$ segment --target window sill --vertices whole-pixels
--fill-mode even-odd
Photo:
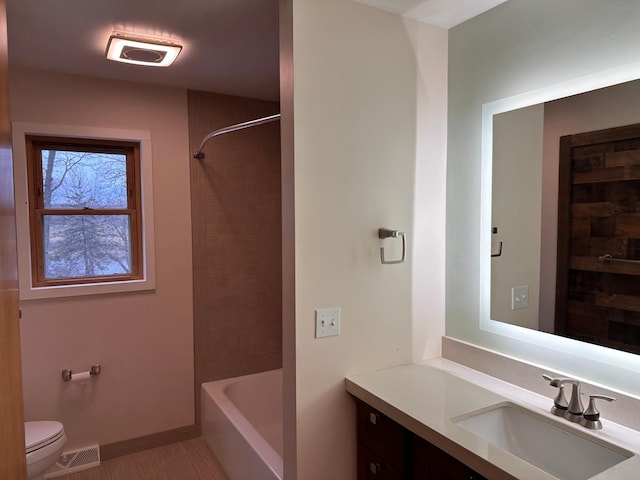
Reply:
[[[140,280],[135,280],[74,285],[49,286],[45,287],[34,287],[20,288],[20,300],[31,300],[61,298],[78,296],[123,293],[132,292],[150,291],[155,289],[155,282],[150,279],[144,279]]]

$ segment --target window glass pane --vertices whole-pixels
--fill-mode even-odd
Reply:
[[[43,241],[44,273],[45,279],[73,278],[132,273],[131,256],[131,234],[130,219],[128,215],[44,215],[43,220]]]
[[[120,154],[57,150],[42,150],[41,164],[44,200],[44,208],[57,208],[72,209],[93,208],[97,209],[114,208],[127,208],[127,198],[126,155]]]

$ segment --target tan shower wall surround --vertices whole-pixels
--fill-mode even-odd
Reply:
[[[193,250],[196,422],[199,417],[199,385],[204,382],[282,367],[281,268],[280,125],[275,122],[212,138],[204,147],[205,159],[191,161],[191,181]],[[190,144],[195,151],[207,133],[223,127],[279,112],[279,103],[202,92],[190,91],[188,95]]]

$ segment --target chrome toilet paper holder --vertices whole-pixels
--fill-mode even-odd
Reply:
[[[62,381],[68,382],[72,380],[73,372],[71,369],[64,369],[61,373]],[[101,371],[101,364],[92,365],[88,373],[93,376],[98,376]],[[77,372],[77,374],[82,373],[86,373],[88,372]]]

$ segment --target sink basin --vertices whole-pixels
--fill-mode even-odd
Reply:
[[[584,480],[596,475],[635,455],[616,446],[593,439],[574,430],[560,420],[549,418],[512,403],[502,403],[497,405],[452,419],[455,424],[494,445],[559,478],[569,480]]]

